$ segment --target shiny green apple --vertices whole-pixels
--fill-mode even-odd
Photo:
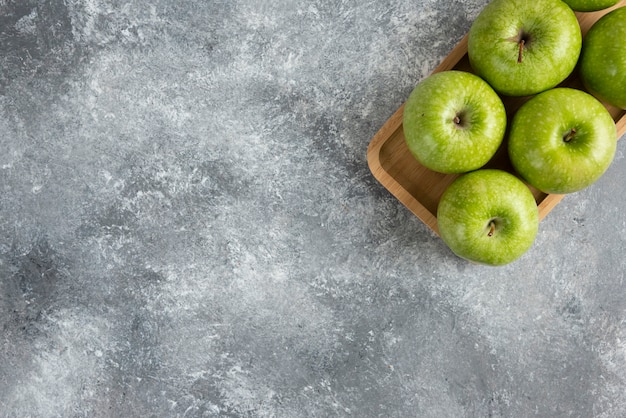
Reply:
[[[578,191],[594,183],[608,168],[613,160],[616,149],[616,127],[611,116],[605,107],[595,98],[586,92],[570,88],[555,88],[539,94],[523,104],[513,116],[508,141],[508,150],[511,161],[515,169],[529,184],[546,193],[566,194]]]
[[[500,98],[486,82],[474,74],[462,71],[444,71],[432,75],[421,81],[410,94],[403,111],[403,128],[407,147],[415,158],[424,166],[434,171],[445,173],[461,173],[478,169],[488,162],[498,149],[504,138],[507,120],[505,108]]]
[[[468,40],[468,54],[470,63],[476,74],[482,77],[499,93],[510,96],[525,96],[535,94],[556,86],[571,74],[575,67],[580,54],[582,37],[579,23],[572,9],[560,0],[492,0],[477,17],[470,28]]]
[[[603,10],[616,4],[621,0],[562,0],[571,7],[574,11],[585,12],[589,12]]]
[[[622,109],[626,109],[626,7],[620,7],[603,16],[589,30],[585,38],[580,59],[579,73],[587,90],[600,99]]]
[[[440,236],[453,252],[460,257],[478,263],[489,265],[502,265],[507,264],[521,257],[533,245],[538,229],[538,208],[533,195],[527,185],[515,176],[505,171],[494,169],[481,169],[458,177],[445,191],[440,200],[437,211],[437,219]]]

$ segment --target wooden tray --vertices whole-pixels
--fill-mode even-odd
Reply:
[[[443,174],[432,171],[421,165],[410,153],[405,142],[402,123],[404,103],[387,121],[371,140],[367,152],[368,165],[375,178],[421,220],[438,235],[436,213],[439,200],[444,191],[459,175],[455,174]],[[472,72],[467,54],[467,45],[468,37],[467,34],[432,73],[454,69]],[[564,195],[546,194],[529,186],[537,201],[540,221],[560,202]],[[615,6],[598,12],[576,13],[583,35],[602,16],[615,8],[626,6],[626,0],[623,0]],[[502,146],[486,167],[503,169],[515,174],[507,155],[505,139]],[[626,133],[626,111],[609,105],[605,104],[616,123],[618,138]],[[502,97],[509,119],[514,113],[529,97]],[[584,90],[575,70],[574,73],[560,85]]]

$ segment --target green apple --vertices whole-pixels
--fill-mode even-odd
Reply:
[[[587,12],[598,11],[613,6],[621,0],[562,0],[566,3],[575,11],[583,12]]]
[[[626,109],[626,7],[621,7],[608,13],[599,19],[589,30],[584,41],[580,61],[579,73],[587,90],[600,99],[619,108]]]
[[[513,116],[508,142],[508,152],[514,168],[529,184],[546,193],[566,194],[578,191],[594,183],[607,170],[613,159],[616,150],[617,134],[613,119],[605,107],[593,96],[583,91],[570,88],[555,88],[539,94],[523,104]]]
[[[498,149],[504,138],[507,120],[505,108],[499,96],[483,79],[469,72],[452,70],[433,74],[420,82],[411,93],[405,105],[403,113],[403,127],[407,147],[415,158],[424,166],[434,171],[445,173],[461,173],[478,169],[488,162]]]
[[[493,0],[481,12],[471,26],[468,39],[468,56],[474,72],[483,78],[499,93],[510,96],[523,96],[535,94],[556,86],[570,75],[575,68],[581,51],[582,37],[579,23],[572,9],[560,0]]]
[[[445,191],[440,200],[437,211],[437,219],[440,236],[455,254],[468,260],[487,265],[502,265],[507,264],[519,258],[532,246],[538,231],[538,208],[533,195],[527,185],[514,175],[502,170],[492,169],[481,169],[458,177]]]

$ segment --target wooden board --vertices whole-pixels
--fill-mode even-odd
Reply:
[[[369,166],[375,178],[420,219],[438,235],[436,215],[439,200],[444,191],[458,175],[437,173],[422,166],[410,153],[405,142],[402,123],[404,104],[387,120],[368,145],[367,157]],[[467,46],[468,36],[466,35],[432,73],[454,69],[472,72],[467,54]],[[546,194],[529,186],[535,197],[538,206],[540,221],[560,202],[564,195]],[[626,6],[626,0],[623,0],[615,6],[598,12],[576,13],[583,35],[601,16],[618,7]],[[506,150],[506,140],[502,146],[486,167],[503,169],[513,173],[513,169]],[[616,123],[618,138],[626,133],[626,111],[609,105],[605,104]],[[509,118],[530,97],[502,97]],[[576,71],[560,85],[584,90]]]

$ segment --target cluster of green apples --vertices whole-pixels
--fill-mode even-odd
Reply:
[[[619,7],[606,14],[593,25],[584,39],[575,12],[596,11],[616,5],[620,0],[492,0],[478,16],[471,26],[468,38],[468,56],[473,72],[452,70],[436,73],[421,81],[414,89],[405,105],[403,117],[404,132],[408,149],[422,165],[436,172],[462,174],[444,192],[437,209],[438,228],[442,238],[455,254],[471,261],[491,265],[507,264],[519,258],[532,246],[538,231],[538,206],[528,184],[545,193],[567,194],[582,190],[598,180],[610,165],[615,155],[617,138],[615,122],[602,101],[619,108],[626,108],[626,7]],[[507,150],[515,175],[503,170],[484,168],[506,139]],[[513,115],[508,115],[502,100],[504,96],[523,96],[526,100]],[[558,85],[577,71],[587,91]]]

